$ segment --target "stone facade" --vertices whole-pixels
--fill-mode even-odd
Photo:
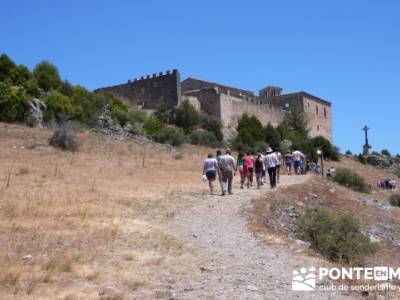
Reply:
[[[178,70],[163,72],[162,73],[144,76],[130,80],[127,83],[98,89],[94,92],[104,91],[113,93],[125,99],[128,103],[140,106],[145,109],[154,109],[158,102],[165,102],[168,106],[173,107],[179,104],[181,94],[180,75]]]
[[[250,91],[190,77],[181,82],[179,72],[175,70],[166,74],[162,73],[144,78],[132,80],[125,84],[99,89],[97,91],[108,91],[121,96],[130,103],[140,105],[145,109],[154,109],[159,101],[164,101],[171,107],[178,105],[183,101],[188,101],[198,110],[217,117],[221,119],[224,129],[224,136],[229,137],[235,133],[238,121],[244,113],[256,116],[265,126],[269,123],[275,126],[282,122],[286,111],[292,106],[296,105],[302,108],[307,117],[311,137],[322,136],[332,141],[332,116],[331,103],[327,101],[302,91],[296,93],[282,94],[282,88],[269,86],[260,90],[257,96]]]

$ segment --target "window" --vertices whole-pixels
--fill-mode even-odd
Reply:
[[[316,105],[316,112],[317,116],[319,112],[318,108],[318,105]]]
[[[324,109],[324,117],[327,118],[327,111],[325,106]]]
[[[320,128],[318,124],[317,126],[317,130],[318,132]]]

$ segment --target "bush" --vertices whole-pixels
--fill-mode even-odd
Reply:
[[[399,206],[400,208],[400,194],[393,194],[389,199],[390,204],[394,206]]]
[[[173,146],[179,146],[185,142],[186,141],[186,137],[182,129],[177,127],[169,126],[163,128],[160,133],[155,136],[155,140],[160,143],[169,144]]]
[[[360,153],[357,157],[358,161],[363,164],[367,164],[367,160],[366,160],[365,156],[364,156],[361,154]]]
[[[381,154],[386,156],[391,157],[391,153],[386,149],[383,149],[381,152]]]
[[[361,264],[365,256],[375,254],[378,249],[377,243],[371,242],[368,237],[361,233],[359,224],[357,220],[350,216],[342,215],[336,215],[325,210],[321,209],[309,209],[299,218],[299,230],[298,234],[301,239],[311,242],[312,247],[323,256],[335,262],[343,262],[353,264]]]
[[[50,145],[51,145],[56,148],[67,151],[71,151],[74,152],[79,150],[80,144],[79,142],[74,135],[73,131],[71,129],[63,128],[61,129],[57,129],[54,133],[50,139]]]
[[[352,156],[353,155],[351,151],[349,150],[348,149],[345,153],[346,156]]]
[[[205,114],[202,115],[201,126],[202,128],[207,131],[212,132],[218,141],[222,141],[223,139],[222,124],[220,119],[216,117]]]
[[[201,118],[200,114],[188,101],[184,101],[181,105],[175,108],[174,113],[174,119],[173,121],[175,125],[179,127],[184,129],[187,133],[191,132],[194,128],[195,127],[200,124],[201,120]]]
[[[366,183],[364,178],[357,173],[349,169],[345,168],[337,168],[336,173],[336,174],[333,178],[333,180],[341,185],[345,186],[359,192],[363,192],[365,193],[369,192],[369,189],[367,184]]]
[[[148,118],[147,119],[144,124],[143,128],[145,132],[146,133],[151,136],[154,137],[158,136],[161,133],[165,126],[157,117],[152,116]]]
[[[325,158],[329,158],[335,161],[339,161],[339,152],[336,147],[335,147],[331,144],[329,140],[321,136],[318,136],[311,139],[310,142],[313,148],[316,149],[320,148],[323,152],[323,154]]]
[[[61,80],[58,69],[52,64],[47,61],[40,62],[42,63],[37,64],[33,71],[33,75],[37,81],[38,84],[40,88],[41,88],[45,91],[49,91],[57,89],[61,84]]]
[[[217,140],[216,136],[211,132],[203,130],[196,130],[191,133],[190,138],[190,142],[193,144],[197,145],[201,145],[211,147],[220,147],[221,143]]]
[[[47,106],[47,110],[44,113],[44,119],[47,123],[52,120],[60,121],[64,121],[74,115],[75,107],[71,101],[71,99],[56,91],[47,96],[44,100]]]
[[[0,121],[7,122],[24,122],[29,114],[28,96],[22,88],[17,88],[19,89],[12,88],[9,84],[0,82]]]

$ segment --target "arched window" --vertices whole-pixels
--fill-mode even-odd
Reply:
[[[327,118],[327,111],[325,106],[324,109],[324,117]]]
[[[316,112],[317,116],[319,112],[318,108],[318,105],[316,105]]]

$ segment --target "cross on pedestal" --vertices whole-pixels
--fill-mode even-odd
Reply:
[[[370,128],[365,125],[362,129],[365,133],[365,143],[363,147],[363,154],[366,155],[370,154],[370,152],[371,146],[369,145],[368,138],[368,130],[370,130]]]

